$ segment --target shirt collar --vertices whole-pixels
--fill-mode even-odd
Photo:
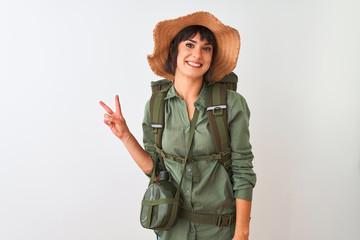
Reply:
[[[195,102],[195,106],[199,105],[200,106],[204,108],[207,108],[208,100],[208,89],[207,84],[203,83],[198,97],[196,101]],[[168,91],[166,96],[165,99],[166,100],[170,99],[174,97],[176,97],[180,98],[176,92],[173,83],[172,85]]]

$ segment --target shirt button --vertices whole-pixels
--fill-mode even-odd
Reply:
[[[188,172],[191,172],[191,170],[192,169],[188,168]]]
[[[190,190],[186,190],[186,193],[189,194],[190,192]]]

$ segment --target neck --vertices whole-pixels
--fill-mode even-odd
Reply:
[[[180,77],[175,75],[174,86],[175,89],[180,98],[182,98],[187,104],[190,103],[194,103],[198,97],[203,81],[202,77],[197,79],[193,79],[184,77]]]
[[[185,101],[187,109],[189,120],[191,120],[193,116],[195,109],[195,108],[194,104],[197,99],[199,95],[200,90],[202,86],[203,81],[202,77],[197,79],[188,78],[181,76],[175,74],[174,86],[175,90],[179,96],[181,98]]]

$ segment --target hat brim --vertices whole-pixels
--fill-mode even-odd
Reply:
[[[212,81],[216,82],[222,79],[224,76],[233,71],[236,66],[240,48],[240,36],[237,30],[220,22],[215,16],[208,12],[195,12],[195,13],[180,17],[175,19],[165,20],[158,23],[155,27],[153,32],[154,44],[154,49],[153,53],[148,55],[147,57],[150,67],[155,74],[171,81],[174,81],[174,75],[167,73],[164,66],[168,56],[170,44],[175,35],[187,26],[196,25],[204,26],[211,30],[213,33],[217,42],[218,48],[216,56],[214,60],[214,72]]]

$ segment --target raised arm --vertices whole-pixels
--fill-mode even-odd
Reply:
[[[104,123],[108,126],[115,136],[119,138],[123,143],[126,148],[134,160],[146,175],[151,172],[153,168],[153,162],[150,155],[144,150],[135,138],[131,133],[122,114],[118,94],[115,97],[115,104],[116,110],[114,113],[106,104],[101,101],[99,102],[101,106],[108,112],[104,114]]]

